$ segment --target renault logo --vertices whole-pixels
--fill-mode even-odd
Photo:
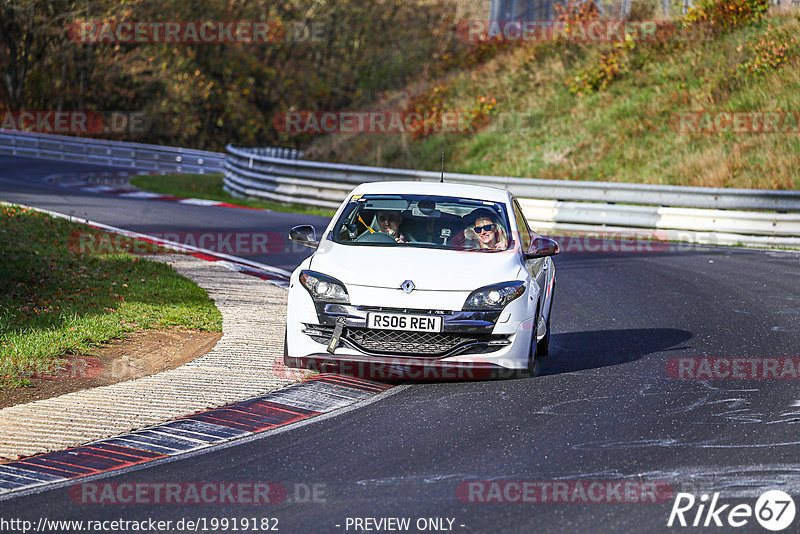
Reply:
[[[402,290],[406,293],[411,293],[415,288],[415,287],[414,283],[410,280],[405,280],[400,286]]]

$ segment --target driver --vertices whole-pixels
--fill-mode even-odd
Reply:
[[[393,211],[381,211],[377,213],[377,219],[380,230],[380,232],[385,233],[394,238],[396,242],[401,243],[407,242],[407,238],[400,232],[400,226],[403,221],[402,216],[400,213]]]
[[[508,241],[506,233],[503,227],[499,223],[496,216],[491,210],[480,208],[471,213],[467,220],[471,222],[465,230],[465,237],[467,241],[471,242],[473,247],[483,250],[505,250],[508,246]]]

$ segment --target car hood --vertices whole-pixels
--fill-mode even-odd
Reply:
[[[333,277],[348,285],[397,289],[405,280],[411,280],[417,290],[460,291],[470,291],[489,284],[518,279],[521,266],[517,253],[511,250],[497,253],[439,250],[407,247],[349,246],[325,241],[311,259],[310,269]]]

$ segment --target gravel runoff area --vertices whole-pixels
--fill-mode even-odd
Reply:
[[[228,268],[224,262],[205,261],[188,255],[159,255],[148,258],[168,262],[179,272],[207,290],[223,317],[223,336],[211,351],[178,368],[125,382],[85,390],[0,410],[0,459],[13,459],[75,446],[150,426],[219,406],[261,395],[302,379],[308,372],[286,368],[282,362],[287,293],[285,289]]]

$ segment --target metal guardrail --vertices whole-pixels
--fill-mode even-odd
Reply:
[[[459,183],[489,186],[511,191],[518,197],[543,199],[700,208],[787,211],[800,212],[800,191],[789,191],[713,188],[625,183],[573,181],[476,175],[444,172],[445,181]],[[353,187],[360,183],[386,180],[439,181],[439,172],[387,168],[305,161],[288,161],[280,158],[264,156],[250,149],[239,148],[228,145],[225,169],[232,179],[225,181],[237,186],[239,175],[255,179],[264,191],[284,190],[281,186],[294,184],[296,180],[311,180],[326,188],[337,185]],[[337,206],[345,196],[335,198],[311,194],[308,198],[332,201]],[[294,202],[304,203],[303,195],[298,195]]]
[[[640,229],[694,232],[696,242],[723,242],[730,244],[800,247],[800,191],[782,191],[691,187],[606,182],[581,182],[444,173],[446,182],[480,185],[509,190],[516,195],[534,228],[577,231]],[[335,209],[356,185],[366,182],[394,180],[438,181],[441,173],[435,172],[337,164],[274,157],[252,149],[239,148],[228,145],[224,173],[225,189],[235,195]]]
[[[749,190],[601,182],[581,182],[445,173],[445,181],[494,187],[509,190],[517,196],[531,224],[538,230],[589,232],[640,230],[657,231],[681,241],[788,247],[800,247],[800,191]],[[327,163],[301,160],[302,152],[284,148],[239,148],[227,145],[226,154],[182,148],[16,131],[0,130],[0,154],[13,155],[111,165],[155,172],[223,173],[225,189],[235,195],[335,209],[356,185],[366,182],[394,180],[438,181],[441,173],[435,172]]]
[[[201,174],[222,172],[226,154],[207,151],[136,143],[7,130],[0,130],[0,155],[12,155],[110,165],[154,172],[180,172]]]

